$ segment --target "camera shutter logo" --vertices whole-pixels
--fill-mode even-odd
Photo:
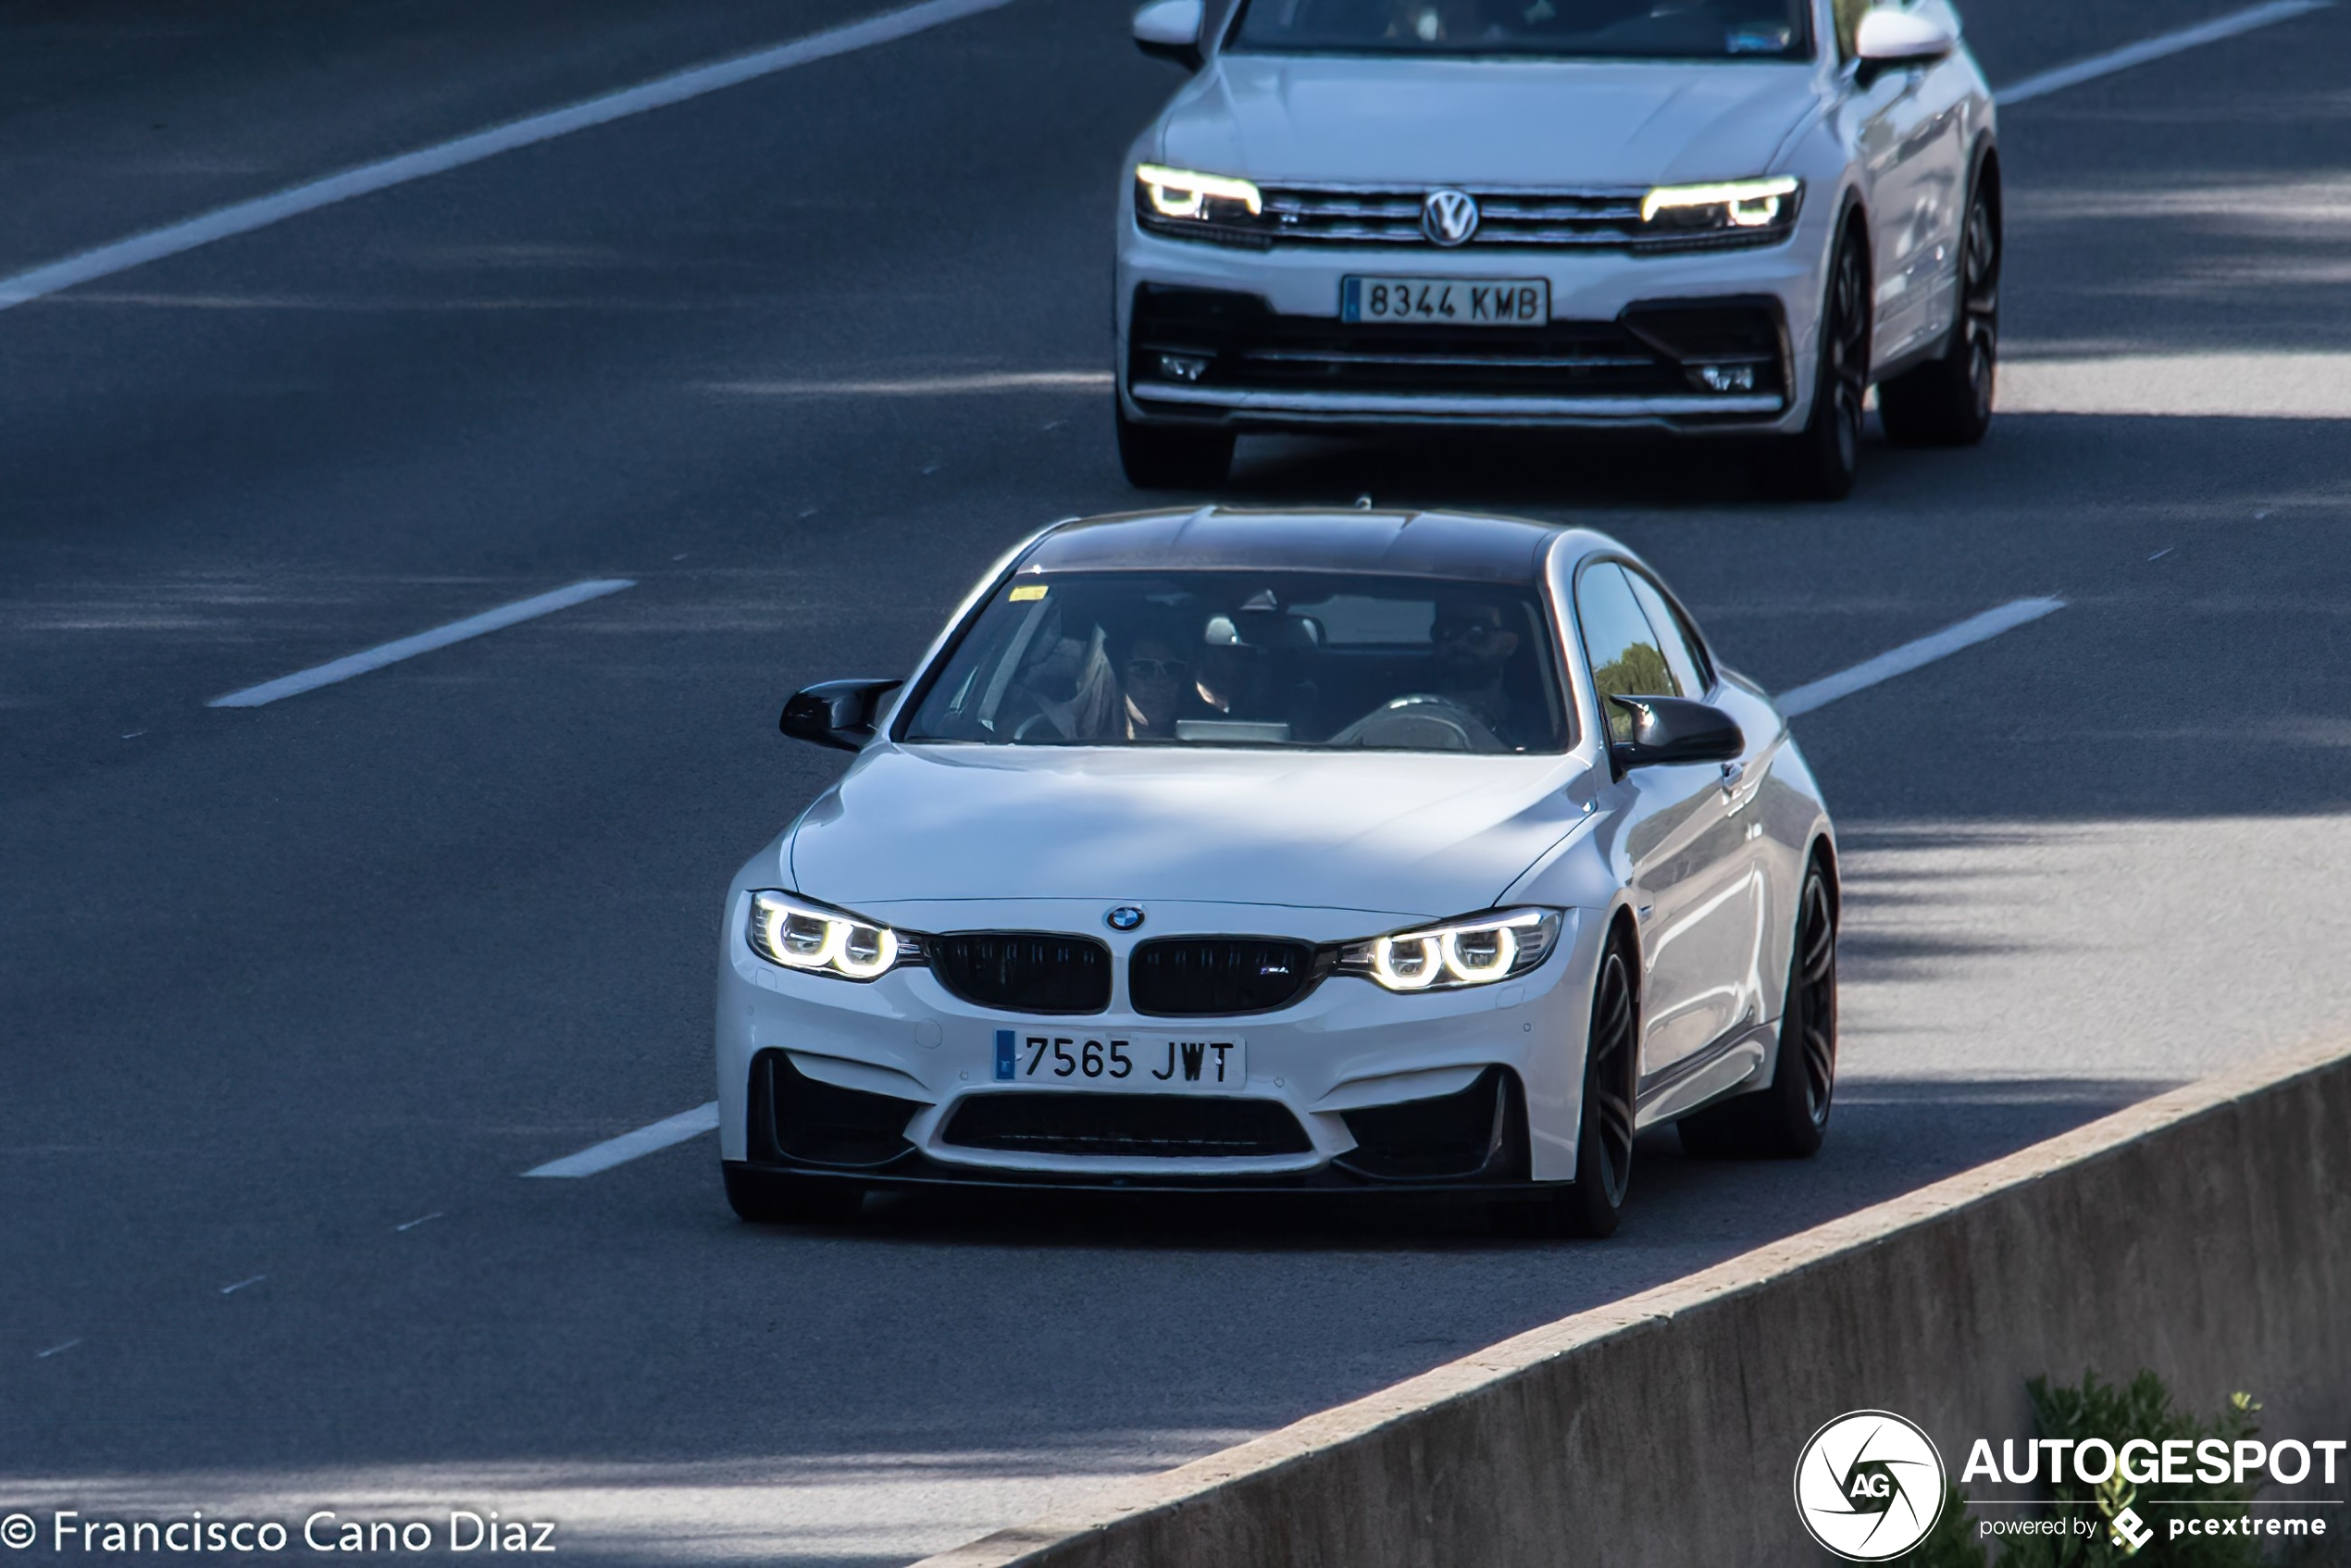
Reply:
[[[1842,1415],[1823,1425],[1804,1447],[1795,1472],[1795,1498],[1799,1517],[1813,1538],[1833,1554],[1852,1562],[1878,1562],[1896,1557],[1916,1546],[1933,1530],[1946,1500],[1946,1473],[1938,1452],[1925,1432],[1904,1417],[1884,1411],[1860,1411]]]

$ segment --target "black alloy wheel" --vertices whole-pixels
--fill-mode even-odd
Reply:
[[[1821,348],[1810,417],[1802,432],[1781,440],[1776,453],[1778,487],[1792,499],[1835,501],[1849,495],[1857,475],[1872,348],[1872,317],[1868,259],[1858,224],[1847,224],[1831,262],[1819,331]]]
[[[855,1215],[863,1204],[864,1191],[856,1183],[803,1176],[789,1173],[758,1170],[728,1163],[723,1166],[725,1190],[729,1204],[739,1218],[749,1223],[771,1225],[818,1225],[844,1221]]]
[[[1510,1201],[1499,1207],[1496,1217],[1505,1230],[1522,1234],[1606,1238],[1618,1229],[1628,1188],[1636,1132],[1635,1094],[1637,1079],[1639,1012],[1632,962],[1623,939],[1611,940],[1595,979],[1592,1022],[1587,1039],[1574,1180],[1550,1188],[1536,1200]]]
[[[1808,867],[1799,896],[1789,980],[1773,1076],[1768,1087],[1701,1110],[1676,1124],[1686,1151],[1699,1157],[1800,1158],[1814,1154],[1823,1142],[1834,1097],[1837,1047],[1836,915],[1825,870],[1817,859]]]
[[[1986,165],[1973,181],[1962,236],[1956,316],[1947,345],[1938,356],[1880,387],[1880,417],[1890,442],[1909,446],[1963,446],[1980,443],[1991,423],[1996,379],[2001,242],[1996,170]]]
[[[1223,485],[1229,473],[1236,443],[1231,430],[1207,427],[1151,425],[1132,421],[1122,404],[1115,409],[1118,451],[1126,476],[1136,488],[1149,490],[1208,490]]]

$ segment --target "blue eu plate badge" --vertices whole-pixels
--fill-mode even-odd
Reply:
[[[1010,1081],[1014,1079],[1017,1055],[1014,1030],[1000,1029],[995,1032],[995,1055],[994,1076],[997,1081]]]

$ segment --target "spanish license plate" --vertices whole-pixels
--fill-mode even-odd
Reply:
[[[1396,276],[1349,276],[1342,279],[1341,317],[1345,321],[1499,327],[1542,325],[1549,320],[1549,283],[1544,280],[1474,280]]]
[[[1014,1029],[995,1030],[994,1080],[1001,1083],[1149,1092],[1238,1092],[1247,1084],[1246,1039],[1238,1036],[1145,1034],[1095,1035],[1045,1028]]]

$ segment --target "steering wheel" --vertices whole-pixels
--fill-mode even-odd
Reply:
[[[1334,747],[1366,746],[1446,751],[1495,752],[1505,750],[1498,737],[1474,714],[1455,700],[1438,693],[1418,692],[1395,697],[1335,734],[1327,743]]]
[[[1047,743],[1056,742],[1065,738],[1059,731],[1049,714],[1040,710],[1026,716],[1015,727],[1011,737],[1012,743],[1032,743],[1040,739]],[[1039,738],[1036,733],[1041,725],[1051,733]]]

